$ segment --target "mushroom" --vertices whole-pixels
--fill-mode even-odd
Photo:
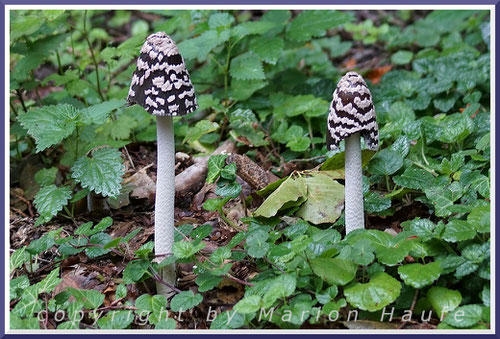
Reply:
[[[174,238],[175,165],[175,147],[173,121],[173,116],[181,116],[195,111],[198,107],[193,86],[183,59],[174,41],[165,32],[158,32],[148,36],[141,49],[133,75],[127,99],[127,105],[138,104],[157,117],[157,173],[155,211],[155,253],[158,255],[170,253]],[[160,277],[165,284],[157,283],[158,294],[169,296],[172,292],[170,288],[164,285],[174,286],[176,277],[174,263],[161,269],[159,273]]]
[[[339,81],[333,95],[328,120],[327,146],[329,150],[338,150],[340,142],[345,139],[345,222],[346,234],[356,229],[364,228],[364,212],[362,182],[362,169],[360,136],[363,136],[368,149],[375,151],[378,147],[378,127],[371,94],[363,78],[355,72],[348,72]]]

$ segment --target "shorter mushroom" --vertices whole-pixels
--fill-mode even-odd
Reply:
[[[155,253],[158,255],[171,253],[171,248],[174,241],[174,211],[175,189],[175,149],[173,116],[181,116],[192,112],[198,108],[193,86],[183,59],[174,41],[165,32],[158,32],[148,36],[142,47],[137,63],[137,67],[133,75],[127,99],[128,104],[139,104],[148,112],[157,116],[157,173],[155,211]],[[175,265],[170,265],[160,270],[160,276],[164,282],[171,286],[175,285]],[[172,291],[160,282],[157,286],[158,294],[169,295]]]
[[[327,146],[328,150],[337,150],[341,141],[345,139],[345,222],[346,234],[356,229],[364,228],[364,210],[362,186],[362,168],[360,136],[364,137],[366,146],[371,150],[378,150],[378,128],[375,111],[370,91],[362,77],[355,72],[348,72],[339,81],[333,95],[328,118]]]

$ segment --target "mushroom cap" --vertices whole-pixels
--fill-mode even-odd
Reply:
[[[163,116],[181,116],[192,112],[198,108],[193,85],[183,59],[174,41],[165,32],[158,32],[148,36],[141,49],[133,75],[127,99],[128,105],[138,104],[145,108],[145,110],[154,115]]]
[[[337,150],[341,141],[353,134],[359,132],[365,138],[365,143],[369,149],[374,150],[378,149],[378,126],[376,120],[375,109],[372,100],[371,94],[362,76],[354,72],[348,72],[339,81],[333,95],[328,118],[327,147],[330,150]]]

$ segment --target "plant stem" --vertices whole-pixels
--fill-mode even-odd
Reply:
[[[100,83],[99,73],[98,68],[98,64],[95,57],[92,46],[88,38],[88,36],[86,28],[87,10],[85,10],[84,15],[83,35],[85,40],[86,40],[95,67],[96,77],[97,87],[97,91],[101,99],[101,101],[105,101],[104,95],[102,93]]]
[[[78,157],[79,149],[79,139],[80,135],[79,134],[79,128],[80,127],[76,126],[76,134],[75,151],[75,156],[74,161],[77,161]]]
[[[387,192],[391,192],[389,177],[388,175],[385,175],[385,180]]]
[[[220,216],[224,221],[225,222],[230,226],[239,231],[244,231],[244,230],[235,224],[235,223],[228,219],[222,209],[221,207],[218,211],[218,212]]]

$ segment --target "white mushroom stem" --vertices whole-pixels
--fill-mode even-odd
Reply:
[[[174,241],[174,212],[175,190],[175,145],[173,123],[173,118],[170,116],[157,116],[157,176],[156,189],[155,212],[155,254],[163,254],[172,253],[171,249]],[[161,269],[159,273],[162,280],[167,283],[173,286],[176,280],[175,263]],[[163,284],[157,282],[157,293],[161,295],[169,296],[174,292]],[[159,262],[167,257],[163,256],[158,258]]]
[[[345,139],[345,220],[346,234],[356,229],[364,228],[364,208],[362,186],[362,164],[360,138],[360,133],[356,133]]]

